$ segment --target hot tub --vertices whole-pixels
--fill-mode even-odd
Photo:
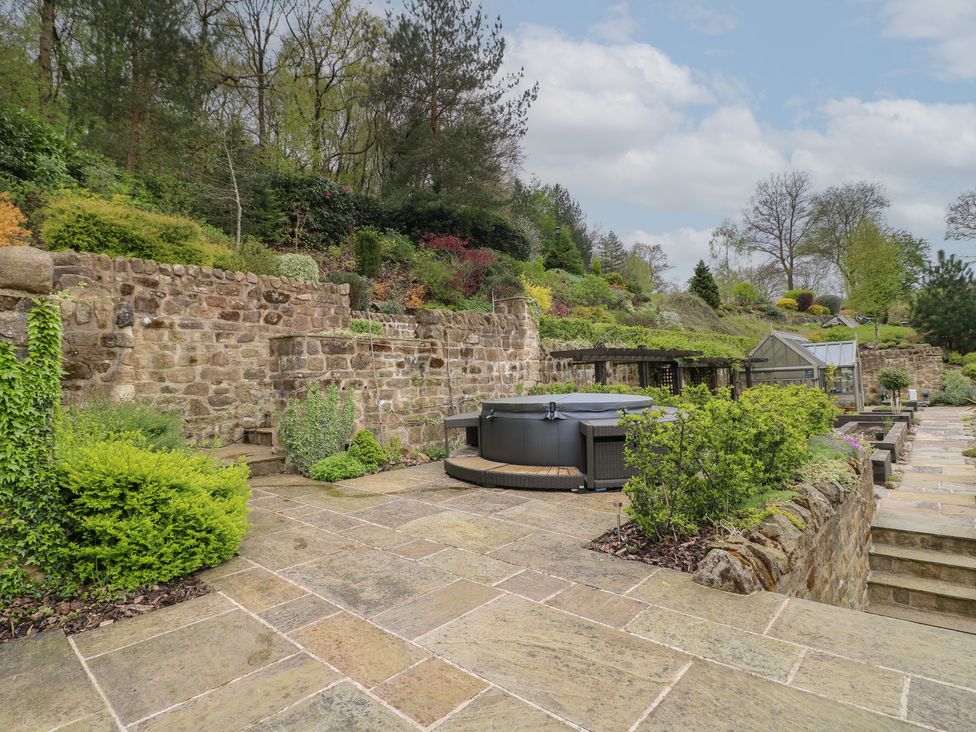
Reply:
[[[582,471],[585,467],[585,457],[580,432],[580,421],[616,419],[620,413],[636,413],[654,406],[650,397],[620,394],[586,393],[526,396],[483,401],[480,417],[480,457],[486,460],[519,465],[554,466],[574,467]]]

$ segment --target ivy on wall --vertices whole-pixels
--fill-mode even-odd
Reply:
[[[58,420],[61,391],[61,322],[58,300],[36,300],[28,316],[28,344],[26,358],[19,359],[11,343],[0,342],[0,597],[9,597],[28,590],[38,579],[56,573],[65,539],[60,518],[61,504],[54,480],[55,434]]]

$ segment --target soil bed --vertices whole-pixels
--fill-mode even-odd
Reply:
[[[707,553],[710,540],[720,531],[717,527],[710,525],[703,526],[697,534],[686,535],[674,539],[656,540],[643,533],[635,523],[631,522],[621,527],[621,535],[619,539],[615,528],[590,543],[592,549],[625,559],[687,572],[694,572]]]
[[[0,611],[0,642],[36,634],[43,631],[60,627],[69,635],[112,623],[117,620],[144,614],[154,610],[210,593],[213,589],[200,579],[189,577],[140,589],[121,596],[94,591],[72,598],[51,594],[42,597],[32,596],[17,598]]]

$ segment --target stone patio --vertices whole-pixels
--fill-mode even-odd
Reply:
[[[237,557],[202,574],[217,592],[166,609],[67,638],[57,631],[0,646],[0,729],[9,732],[36,730],[394,730],[635,730],[976,729],[976,636],[764,593],[743,598],[698,586],[684,575],[587,551],[585,541],[615,525],[617,494],[582,495],[474,488],[445,477],[438,463],[350,481],[331,488],[291,474],[254,478],[250,532]]]

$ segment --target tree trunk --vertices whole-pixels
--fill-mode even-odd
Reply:
[[[224,140],[224,146],[231,180],[233,189],[234,199],[236,205],[235,238],[236,249],[239,253],[241,246],[242,208],[238,184],[237,185],[236,172],[233,163],[229,147],[225,135]]]
[[[54,83],[52,57],[52,51],[55,28],[55,17],[54,0],[42,0],[41,9],[41,20],[39,40],[39,55],[38,59],[40,75],[43,88],[40,101],[42,114],[45,120],[50,122],[52,118],[52,106],[54,98]]]
[[[141,110],[137,90],[133,87],[130,103],[130,118],[127,155],[125,166],[125,170],[133,173],[136,160],[136,149],[138,141],[138,132],[141,114]]]

